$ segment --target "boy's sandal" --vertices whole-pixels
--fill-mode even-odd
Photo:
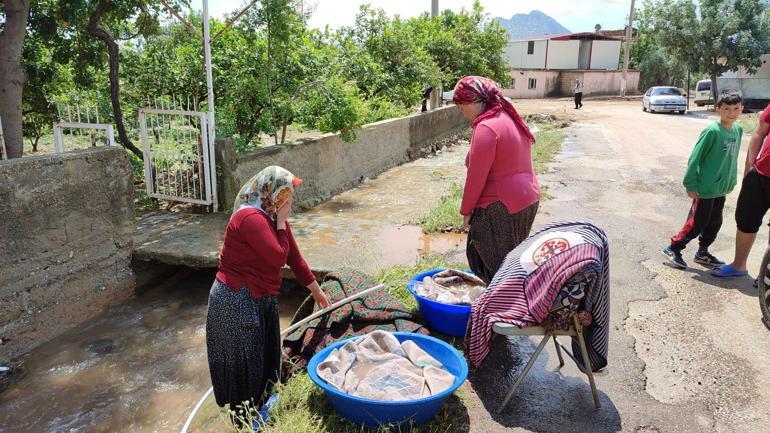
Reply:
[[[735,269],[732,265],[726,264],[728,265],[724,265],[710,269],[709,271],[711,275],[719,278],[738,277],[747,276],[749,271],[739,271]]]

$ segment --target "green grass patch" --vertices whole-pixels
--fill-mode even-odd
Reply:
[[[749,134],[753,132],[756,128],[759,122],[758,118],[761,113],[755,113],[745,116],[741,116],[737,121],[743,130],[744,134]]]
[[[420,225],[424,233],[453,232],[462,232],[466,231],[463,227],[463,219],[459,212],[463,191],[462,186],[453,181],[447,192],[440,198],[439,203],[429,211],[421,215],[410,223]],[[532,156],[535,172],[540,174],[548,172],[547,165],[560,149],[565,137],[565,132],[550,123],[540,123],[536,125],[537,130],[535,134],[536,142],[532,149]],[[541,200],[547,200],[551,198],[546,186],[541,186]],[[432,177],[441,178],[435,171]]]
[[[279,385],[276,390],[281,395],[278,404],[271,410],[269,424],[258,430],[254,430],[248,426],[239,430],[233,427],[231,432],[248,433],[390,433],[398,430],[391,430],[386,426],[375,429],[369,429],[352,424],[335,411],[324,395],[323,391],[312,382],[306,373],[301,373],[290,379],[287,383]],[[463,391],[457,391],[432,421],[418,427],[407,427],[400,429],[401,433],[451,433],[464,431],[468,422],[467,408],[462,402]],[[247,413],[236,415],[247,421],[253,420],[256,413],[252,410]],[[228,415],[223,411],[221,416],[226,424]]]
[[[548,171],[546,164],[549,163],[560,149],[565,137],[565,133],[560,129],[549,123],[536,124],[538,130],[535,134],[536,142],[532,149],[532,158],[536,174],[542,174]]]
[[[412,223],[420,225],[424,233],[453,232],[463,232],[463,217],[459,212],[463,191],[462,187],[457,182],[451,182],[448,193],[441,197],[438,204],[429,211],[416,218]]]

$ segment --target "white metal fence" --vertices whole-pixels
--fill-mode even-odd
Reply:
[[[143,149],[145,172],[145,180],[148,196],[160,199],[179,201],[204,205],[217,205],[215,172],[214,168],[214,149],[210,142],[208,131],[208,116],[206,112],[150,108],[139,109],[140,135]]]
[[[83,104],[79,102],[71,104],[57,105],[57,109],[59,121],[53,124],[53,137],[55,152],[60,153],[72,150],[83,149],[100,145],[115,145],[113,126],[107,123],[101,123],[98,106],[94,104]]]
[[[88,123],[68,122],[58,122],[53,125],[54,143],[56,152],[59,153],[70,150],[80,149],[102,145],[114,146],[115,142],[113,128],[111,124]]]

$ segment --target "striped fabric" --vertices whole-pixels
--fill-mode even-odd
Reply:
[[[489,353],[493,324],[498,323],[513,324],[522,328],[539,325],[546,317],[560,290],[568,280],[578,273],[594,274],[594,284],[588,287],[584,304],[578,309],[589,312],[593,319],[592,324],[583,330],[593,371],[600,369],[607,365],[609,321],[609,248],[605,232],[588,222],[557,222],[548,225],[530,237],[509,253],[487,290],[472,304],[472,311],[468,326],[468,343],[466,351],[472,366],[479,366]],[[580,361],[581,356],[577,341],[573,337],[573,352]]]

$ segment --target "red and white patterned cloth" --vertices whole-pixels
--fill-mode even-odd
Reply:
[[[583,330],[593,371],[600,369],[607,365],[609,321],[609,248],[605,232],[588,222],[559,222],[550,224],[531,236],[507,255],[505,260],[486,291],[473,303],[468,328],[468,343],[466,352],[472,365],[478,367],[489,353],[493,324],[498,323],[512,324],[522,328],[539,325],[545,320],[561,289],[577,273],[594,274],[593,283],[586,291],[586,295],[580,309],[591,314],[594,322]],[[580,361],[580,350],[574,350],[576,356]],[[573,349],[577,349],[576,342],[573,338]]]

